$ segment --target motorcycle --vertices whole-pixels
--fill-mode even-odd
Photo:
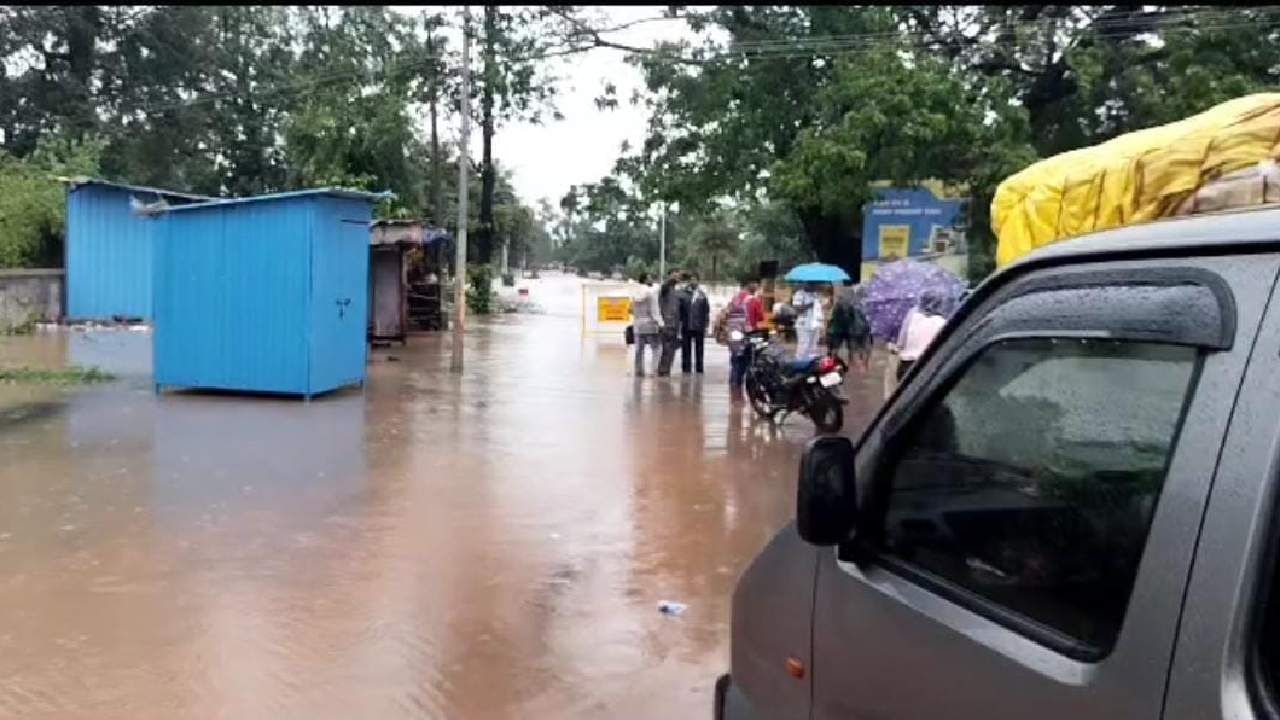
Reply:
[[[754,411],[760,416],[781,424],[792,413],[797,412],[810,418],[820,432],[838,432],[843,424],[843,406],[846,402],[837,391],[848,371],[846,363],[837,356],[828,354],[819,357],[794,361],[786,359],[784,350],[771,344],[766,333],[756,332],[743,337],[750,347],[751,357],[745,377],[745,389]]]

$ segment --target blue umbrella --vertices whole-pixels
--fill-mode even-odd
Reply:
[[[807,263],[795,267],[783,278],[789,282],[839,283],[850,279],[849,275],[840,267],[828,264],[818,263]]]

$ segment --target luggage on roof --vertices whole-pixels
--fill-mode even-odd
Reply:
[[[1169,217],[1280,201],[1280,171],[1274,163],[1280,151],[1280,93],[1263,93],[1237,98],[1181,121],[1125,134],[1098,145],[1067,152],[1039,161],[1003,181],[995,193],[991,208],[992,226],[998,240],[997,266],[1003,266],[1044,245],[1091,232]]]

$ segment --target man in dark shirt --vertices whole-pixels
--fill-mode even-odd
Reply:
[[[700,374],[704,373],[704,344],[706,332],[709,326],[710,314],[709,302],[706,295],[699,286],[697,275],[686,273],[682,279],[686,282],[680,293],[680,322],[682,343],[681,348],[681,368],[683,373],[687,374],[691,372],[696,362],[696,372]]]
[[[679,342],[680,322],[679,275],[674,269],[659,290],[659,304],[663,322],[663,326],[660,332],[662,351],[657,375],[661,377],[669,376]]]

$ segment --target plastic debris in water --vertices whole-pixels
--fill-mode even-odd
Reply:
[[[659,611],[664,614],[675,616],[683,614],[688,607],[686,604],[667,600],[659,601],[658,607]]]

